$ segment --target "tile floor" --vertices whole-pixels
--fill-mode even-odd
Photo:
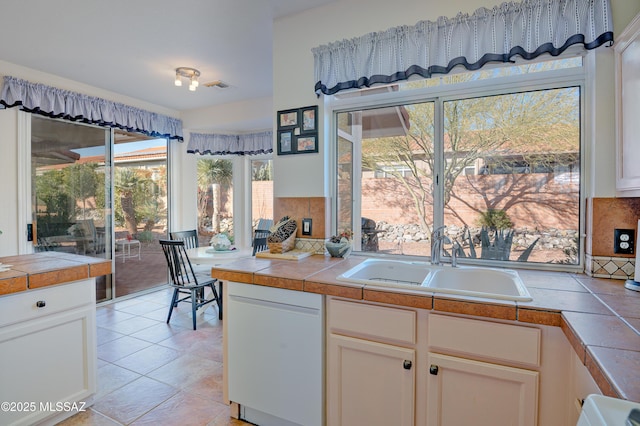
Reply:
[[[190,306],[182,302],[174,311],[170,324],[165,324],[171,292],[167,288],[122,301],[117,301],[97,308],[97,344],[98,356],[97,393],[92,399],[94,405],[59,424],[64,426],[87,425],[109,426],[118,425],[191,425],[198,426],[249,425],[247,423],[230,418],[228,406],[222,400],[222,322],[218,320],[217,308],[210,306],[198,316],[197,331],[192,330]]]

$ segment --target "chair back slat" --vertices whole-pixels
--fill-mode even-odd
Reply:
[[[264,230],[269,231],[272,225],[273,225],[273,221],[274,220],[270,219],[260,218],[257,225],[255,230]]]
[[[268,230],[255,229],[254,234],[254,238],[252,243],[253,247],[253,256],[258,252],[268,250],[267,238],[271,232]]]
[[[196,248],[200,246],[199,245],[197,230],[193,230],[181,231],[170,232],[170,236],[171,240],[180,240],[184,241],[186,249]]]
[[[171,283],[178,286],[185,286],[198,285],[198,282],[189,258],[186,252],[185,243],[183,240],[160,240],[159,242],[163,250],[167,263],[170,275]]]
[[[253,251],[253,256],[258,252],[264,251],[268,249],[267,238],[270,233],[270,229],[273,224],[273,220],[260,218],[254,232],[252,243]]]

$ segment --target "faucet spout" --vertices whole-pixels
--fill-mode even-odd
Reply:
[[[458,242],[454,242],[452,247],[451,264],[452,267],[457,267],[457,263],[458,251],[460,247]]]

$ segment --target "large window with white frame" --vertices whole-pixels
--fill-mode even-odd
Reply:
[[[260,156],[251,159],[250,165],[251,177],[251,215],[252,231],[256,229],[262,220],[273,220],[273,162],[271,156]]]
[[[221,233],[226,234],[230,240],[234,241],[234,218],[233,203],[234,189],[233,185],[234,163],[232,159],[215,156],[201,156],[197,161],[198,234],[201,245],[207,245],[212,236]]]
[[[197,159],[198,223],[198,232],[201,245],[208,245],[211,237],[219,233],[225,233],[236,247],[250,247],[253,231],[261,219],[273,219],[273,184],[271,155],[239,156],[219,156],[205,155]]]
[[[444,227],[444,256],[450,256],[453,250],[470,263],[487,262],[578,268],[581,264],[582,243],[581,239],[583,190],[582,113],[585,81],[582,57],[580,53],[537,61],[495,66],[477,71],[469,71],[335,95],[328,103],[334,117],[336,194],[336,225],[339,231],[346,228],[354,230],[356,250],[401,255],[431,256],[431,234],[435,229]]]

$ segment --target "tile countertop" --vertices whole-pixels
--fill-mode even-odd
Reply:
[[[0,257],[0,264],[11,265],[11,269],[0,273],[0,296],[58,284],[106,275],[112,273],[112,264],[111,260],[51,251],[31,254],[5,257]]]
[[[224,281],[234,281],[376,302],[455,313],[561,327],[568,340],[605,395],[640,402],[640,293],[623,288],[625,281],[593,278],[580,274],[523,270],[518,271],[533,298],[531,302],[521,303],[439,294],[395,288],[370,287],[337,281],[337,276],[365,260],[365,256],[353,256],[343,259],[315,255],[298,261],[263,259],[245,259],[212,268],[212,276]]]

